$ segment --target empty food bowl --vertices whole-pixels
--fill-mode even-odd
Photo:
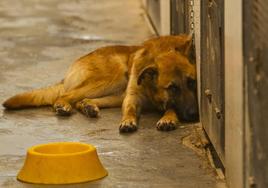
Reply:
[[[108,174],[102,165],[98,157],[95,147],[89,144],[82,143],[76,142],[58,142],[56,143],[51,143],[34,146],[28,149],[26,159],[22,168],[18,174],[17,179],[24,182],[42,184],[66,184],[79,183],[96,180],[104,177]]]

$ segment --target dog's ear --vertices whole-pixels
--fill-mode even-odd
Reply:
[[[138,76],[137,84],[139,85],[144,81],[152,81],[157,77],[158,73],[157,67],[153,65],[150,65],[148,66],[143,69],[142,70]]]
[[[191,35],[187,35],[183,36],[183,40],[182,40],[180,45],[174,49],[187,57],[189,56],[192,49],[192,35],[190,34]]]

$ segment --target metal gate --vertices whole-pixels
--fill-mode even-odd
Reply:
[[[232,187],[261,188],[268,187],[268,121],[265,115],[268,115],[268,40],[266,36],[268,32],[268,0],[239,0],[235,1],[231,0],[170,0],[171,34],[192,33],[196,29],[194,42],[198,47],[196,55],[198,74],[200,77],[199,81],[200,88],[199,93],[201,108],[201,120],[204,127],[225,168],[227,183]],[[193,3],[196,3],[198,7],[194,6],[195,12],[193,12]],[[197,15],[201,11],[201,22]],[[159,8],[155,8],[155,12],[159,12]],[[155,0],[154,3],[162,0]],[[193,21],[193,17],[198,18]]]
[[[224,164],[225,158],[225,139],[224,116],[224,45],[224,33],[223,35],[224,27],[224,9],[223,0],[205,0],[201,2],[201,50],[202,48],[201,57],[201,115],[202,123],[209,137],[219,156]]]
[[[251,146],[249,164],[250,172],[248,176],[249,180],[249,187],[260,188],[268,187],[268,143],[268,121],[267,117],[268,113],[268,97],[267,99],[268,91],[268,41],[267,37],[268,29],[268,0],[260,0],[256,1],[252,0],[245,0],[244,7],[244,18],[243,20],[244,26],[243,30],[244,34],[244,56],[247,69],[246,71],[248,83],[248,104],[250,132]]]

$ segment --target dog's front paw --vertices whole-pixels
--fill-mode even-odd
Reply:
[[[157,130],[162,131],[171,131],[176,129],[177,125],[176,121],[168,119],[163,118],[158,121],[156,126]]]
[[[63,116],[67,116],[71,115],[72,111],[72,106],[70,104],[66,103],[58,103],[54,104],[54,109],[56,113],[56,115]]]
[[[121,133],[133,132],[137,130],[137,124],[135,120],[133,119],[125,119],[127,120],[123,120],[120,125],[119,130]]]

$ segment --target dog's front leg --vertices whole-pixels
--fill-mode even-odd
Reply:
[[[139,116],[141,111],[141,98],[138,94],[128,93],[125,98],[123,102],[122,109],[123,116],[122,119],[119,129],[120,132],[133,132],[137,130]]]
[[[172,109],[168,109],[164,114],[162,118],[157,122],[156,128],[161,131],[170,131],[176,129],[176,127],[179,121],[177,117],[176,112]]]

